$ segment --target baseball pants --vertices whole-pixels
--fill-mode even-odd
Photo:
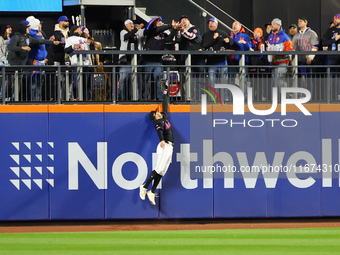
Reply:
[[[173,151],[173,146],[167,143],[166,142],[164,148],[161,147],[159,142],[156,152],[157,154],[157,162],[155,170],[159,175],[164,176],[166,173],[168,169],[171,162]]]

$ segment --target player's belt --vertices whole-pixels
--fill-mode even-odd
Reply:
[[[166,141],[166,143],[171,145],[174,146],[174,143],[170,142],[171,141]]]

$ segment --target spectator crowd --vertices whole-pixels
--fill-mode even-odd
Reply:
[[[326,58],[312,53],[313,51],[324,50],[332,51],[340,49],[340,14],[336,14],[325,34],[321,38],[309,26],[308,17],[299,17],[294,24],[289,25],[288,34],[284,31],[281,19],[275,18],[262,27],[256,27],[249,37],[240,21],[234,21],[230,33],[221,27],[217,18],[210,18],[207,23],[207,32],[202,34],[186,15],[182,15],[177,21],[172,20],[171,24],[164,24],[161,16],[153,18],[146,24],[136,24],[130,19],[125,20],[123,28],[120,34],[120,50],[128,53],[119,55],[118,67],[117,94],[118,100],[132,100],[131,77],[131,50],[146,50],[138,59],[138,63],[143,67],[138,78],[138,100],[161,100],[163,95],[157,85],[163,81],[164,75],[164,55],[147,54],[148,50],[159,51],[165,50],[212,51],[207,55],[193,55],[191,59],[192,71],[192,78],[197,82],[204,75],[209,78],[209,84],[223,83],[232,80],[237,84],[240,61],[240,55],[222,54],[214,54],[214,52],[235,51],[270,51],[279,53],[272,55],[246,55],[245,63],[248,67],[245,72],[245,81],[251,72],[267,72],[267,68],[254,68],[250,66],[273,66],[271,75],[274,87],[285,87],[289,86],[284,78],[289,71],[289,66],[292,62],[291,51],[305,51],[306,55],[298,55],[299,76],[304,78],[299,86],[307,88],[313,95],[314,87],[311,77],[313,73],[312,65],[321,65],[328,64],[336,66],[332,70],[336,73],[340,71],[340,55],[331,55]],[[18,66],[29,65],[41,66],[48,65],[71,65],[73,74],[72,79],[72,99],[76,100],[80,97],[86,99],[93,98],[89,73],[89,68],[100,63],[98,56],[87,54],[75,54],[75,50],[102,50],[101,44],[92,38],[88,28],[80,26],[70,26],[70,20],[65,16],[60,16],[58,20],[52,35],[48,38],[42,29],[43,21],[31,16],[13,28],[9,25],[1,26],[0,47],[0,65]],[[29,91],[28,96],[30,100],[36,101],[42,100],[42,89],[44,81],[40,79],[32,79],[27,86]],[[79,65],[83,66],[82,78],[84,90],[81,97],[78,90],[79,78]],[[185,65],[185,57],[182,53],[171,59],[180,66]],[[1,91],[2,95],[11,100],[10,89],[6,88],[7,94]],[[195,86],[191,86],[191,95],[196,95]],[[225,93],[223,100],[230,100],[229,94]],[[340,81],[338,90],[340,93]],[[20,83],[24,82],[21,78]]]

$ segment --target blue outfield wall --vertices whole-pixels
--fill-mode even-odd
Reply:
[[[148,112],[155,109],[156,105],[140,106],[98,105],[68,106],[47,105],[43,106],[0,106],[1,131],[0,156],[1,168],[0,189],[0,221],[20,220],[103,219],[189,218],[272,217],[309,217],[340,216],[340,180],[339,176],[340,146],[340,105],[316,105],[305,105],[312,115],[308,116],[295,109],[288,110],[287,115],[276,112],[268,116],[258,116],[248,111],[242,116],[235,116],[229,106],[222,109],[217,106],[210,107],[206,116],[188,106],[170,106],[170,117],[175,137],[175,143],[172,163],[157,192],[160,197],[156,199],[157,205],[153,206],[147,201],[139,199],[139,188],[155,166],[158,137],[148,116]],[[226,170],[209,174],[204,166],[214,166],[215,172],[219,168]]]

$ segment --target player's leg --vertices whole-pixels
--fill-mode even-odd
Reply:
[[[147,182],[142,186],[146,189],[147,189],[151,182],[156,179],[158,175],[156,171],[154,169],[150,174],[148,179]]]
[[[157,173],[154,169],[150,174],[148,178],[146,183],[140,186],[140,198],[143,200],[145,200],[145,195],[146,197],[147,190],[152,181],[156,179],[157,175]],[[157,159],[157,166],[159,163],[159,161],[161,157],[162,149],[158,144],[156,152],[158,156]]]
[[[173,150],[173,146],[168,144],[165,144],[164,148],[160,148],[157,152],[158,156],[157,160],[157,164],[155,170],[157,174],[155,177],[153,185],[151,191],[148,191],[147,194],[149,200],[152,205],[156,205],[155,198],[155,192],[158,185],[162,177],[164,176],[168,169],[171,161]]]
[[[156,189],[158,185],[159,184],[161,179],[163,176],[157,173],[156,174],[151,190],[152,193],[155,193],[156,191]]]
[[[154,169],[150,174],[146,183],[140,186],[140,198],[143,200],[145,200],[146,192],[147,194],[147,189],[151,182],[156,179],[157,175],[158,175],[156,171]]]
[[[156,173],[155,177],[153,181],[152,189],[151,190],[146,192],[147,195],[149,200],[152,205],[156,205],[156,204],[155,200],[156,194],[155,192],[158,185],[162,177],[160,174]]]
[[[156,188],[158,185],[162,176],[158,174],[156,170],[153,170],[150,175],[146,183],[140,189],[140,195],[143,200],[146,198],[144,194],[144,199],[142,198],[141,194],[145,192],[149,199],[151,204],[153,205],[157,204],[155,202],[155,192]],[[161,144],[158,144],[156,152],[157,154],[157,159],[156,168],[157,170],[157,166],[161,163],[162,157],[164,150],[160,145]],[[153,180],[154,182],[151,191],[150,191],[147,192],[148,185],[149,186]]]
[[[157,160],[157,164],[155,168],[155,171],[162,176],[164,176],[166,173],[168,169],[171,162],[173,151],[173,146],[169,144],[166,143],[163,150],[163,147],[160,155],[159,153]]]

